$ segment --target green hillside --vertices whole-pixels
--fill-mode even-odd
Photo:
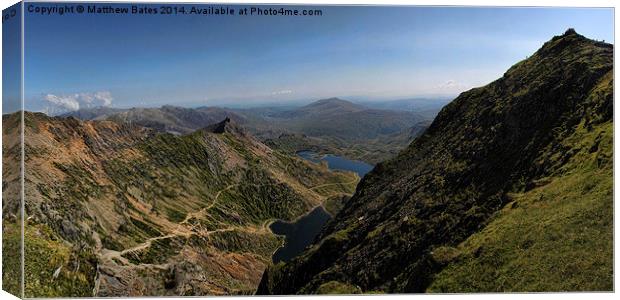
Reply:
[[[546,176],[535,181],[527,190],[507,194],[510,202],[491,219],[485,229],[471,236],[457,247],[445,248],[432,252],[441,263],[447,265],[435,278],[428,291],[435,292],[476,291],[546,291],[613,290],[613,262],[613,122],[603,115],[594,114],[592,119],[585,118],[561,144],[564,150],[570,154],[569,158],[547,148],[543,163],[550,162],[555,169]],[[613,74],[610,70],[590,93],[587,102],[602,104],[613,98]]]

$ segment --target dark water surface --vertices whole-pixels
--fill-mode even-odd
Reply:
[[[274,222],[270,227],[273,233],[285,236],[285,245],[277,250],[272,257],[274,263],[281,261],[287,261],[298,255],[308,246],[313,242],[315,237],[319,234],[323,226],[331,217],[322,207],[318,207],[295,222],[291,223],[280,221]],[[301,151],[296,154],[307,160],[317,163],[325,160],[331,170],[342,170],[356,172],[361,178],[374,167],[361,161],[351,160],[331,154],[323,155],[318,154],[312,151]]]
[[[281,221],[277,221],[271,224],[270,228],[273,233],[286,236],[285,241],[285,245],[277,250],[272,257],[274,263],[281,261],[287,261],[301,253],[306,247],[312,243],[314,239],[320,232],[323,226],[331,217],[320,205],[312,211],[295,222],[291,223]]]
[[[316,153],[312,151],[298,151],[297,155],[307,160],[317,163],[321,161],[326,161],[330,169],[335,170],[342,170],[356,172],[361,178],[367,173],[372,170],[374,166],[361,161],[356,160],[352,160],[339,156],[331,154],[321,155]]]

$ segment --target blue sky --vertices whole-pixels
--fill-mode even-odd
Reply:
[[[454,95],[469,88],[486,84],[501,76],[510,66],[536,51],[544,42],[572,27],[587,37],[613,43],[613,9],[539,8],[369,7],[315,6],[324,13],[319,17],[246,16],[84,15],[43,16],[26,12],[25,63],[26,109],[55,112],[93,105],[110,105],[114,107],[177,105],[181,106],[258,104],[317,99],[335,96],[347,98],[384,99]]]
[[[21,96],[20,74],[21,64],[21,32],[20,28],[21,20],[21,15],[17,13],[19,6],[16,4],[2,11],[4,15],[13,16],[2,22],[2,43],[3,47],[2,56],[2,72],[3,76],[2,89],[2,107],[3,113],[16,111],[21,109]]]

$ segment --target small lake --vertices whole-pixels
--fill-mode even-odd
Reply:
[[[285,236],[285,244],[274,253],[272,257],[274,263],[282,261],[287,261],[298,255],[308,246],[312,243],[323,227],[331,217],[320,205],[302,218],[293,223],[278,221],[274,222],[270,226],[271,231],[276,234]],[[342,170],[356,172],[361,178],[372,169],[374,166],[361,161],[347,159],[339,156],[330,154],[324,155],[318,154],[312,151],[298,151],[297,155],[307,160],[317,163],[325,160],[331,170]]]
[[[316,153],[312,151],[298,151],[297,155],[305,159],[313,162],[318,163],[322,161],[326,161],[330,169],[335,170],[342,170],[355,172],[361,177],[362,177],[373,169],[374,166],[361,161],[356,160],[352,160],[339,156],[331,154],[322,155]]]
[[[309,213],[293,223],[281,221],[277,221],[271,224],[270,227],[271,231],[276,234],[285,236],[285,244],[274,253],[272,257],[274,263],[282,261],[287,261],[293,258],[299,254],[308,246],[313,242],[315,237],[319,234],[323,226],[331,217],[320,205]]]

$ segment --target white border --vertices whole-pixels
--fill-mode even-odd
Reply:
[[[615,15],[615,9],[618,5],[615,1],[593,0],[588,1],[580,0],[565,1],[551,0],[510,0],[502,1],[480,0],[439,0],[433,1],[425,0],[388,0],[384,1],[378,0],[275,0],[245,0],[189,1],[174,0],[162,1],[148,1],[144,0],[124,1],[116,0],[98,1],[94,0],[66,1],[52,1],[55,2],[157,2],[186,3],[190,2],[199,3],[227,3],[231,4],[248,3],[281,4],[343,5],[415,5],[438,6],[549,6],[576,7],[613,7]],[[351,299],[361,297],[368,297],[372,298],[387,297],[391,299],[408,299],[412,297],[432,297],[436,299],[447,299],[455,297],[462,299],[493,299],[499,297],[503,299],[538,299],[554,297],[561,297],[568,300],[594,297],[604,299],[616,299],[616,295],[612,293],[543,293],[539,294],[469,294],[447,295],[395,295],[379,296],[375,295],[353,296],[338,296],[338,299]],[[618,248],[615,234],[618,229],[618,225],[615,221],[617,214],[618,195],[616,192],[620,187],[619,181],[614,180],[614,289],[618,287],[618,277],[616,273],[619,269],[619,262],[615,259]],[[2,10],[18,1],[0,0]],[[0,299],[17,299],[4,291],[0,291]],[[171,297],[161,298],[143,297],[140,299],[188,299],[185,297]],[[618,41],[618,24],[614,23],[614,42]],[[618,142],[614,135],[614,162],[619,157],[615,151]],[[326,299],[320,296],[303,296],[304,299]],[[615,105],[615,96],[614,97],[614,116],[618,115],[619,105]],[[618,132],[620,125],[614,122],[614,133]],[[282,296],[278,299],[297,299],[290,296]],[[24,84],[22,71],[22,108],[23,106],[23,92]],[[22,37],[22,68],[23,66],[23,46],[24,40]],[[615,83],[613,95],[617,95],[617,88]],[[617,78],[617,70],[614,66],[614,77]],[[252,297],[234,297],[244,299],[249,299]],[[1,74],[0,76],[0,90],[2,86]],[[616,169],[614,163],[614,179],[616,174]],[[0,166],[3,161],[0,154]],[[614,64],[615,66],[615,47],[614,49]],[[27,1],[31,2],[44,2],[42,1]],[[207,299],[216,297],[203,297]],[[0,48],[2,47],[0,38]],[[0,65],[2,60],[0,55]],[[0,105],[0,115],[2,110]],[[22,15],[22,23],[24,19]]]

